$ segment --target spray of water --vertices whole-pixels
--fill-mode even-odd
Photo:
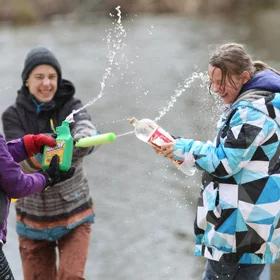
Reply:
[[[183,85],[179,85],[175,90],[175,94],[171,96],[170,100],[166,106],[162,109],[160,110],[158,116],[153,120],[156,122],[157,122],[171,110],[179,97],[189,88],[190,88],[194,81],[200,79],[201,81],[200,87],[206,87],[206,86],[208,83],[208,76],[206,72],[205,73],[201,72],[194,72],[191,76],[184,81]]]
[[[116,21],[112,23],[113,27],[113,28],[109,29],[109,31],[106,38],[107,40],[108,56],[107,54],[108,61],[108,65],[105,70],[100,83],[100,91],[98,95],[82,107],[77,110],[73,110],[66,118],[66,121],[70,122],[74,122],[74,115],[81,111],[82,110],[94,104],[97,100],[101,99],[104,95],[104,90],[108,79],[111,75],[113,67],[115,63],[116,55],[118,54],[125,44],[124,45],[124,40],[126,36],[126,32],[122,24],[121,19],[121,11],[120,6],[118,6],[114,9],[117,11],[117,17],[118,17],[117,21]],[[109,15],[113,17],[112,13]]]
[[[158,116],[153,121],[157,122],[171,110],[176,102],[178,97],[179,97],[189,88],[190,88],[194,81],[199,80],[201,80],[200,84],[199,84],[201,88],[206,88],[208,87],[209,79],[207,73],[199,72],[194,72],[191,76],[185,80],[183,84],[178,86],[175,90],[175,94],[171,96],[170,100],[166,106],[161,110],[160,109]],[[134,130],[121,134],[116,136],[119,137],[129,135],[134,133]]]
[[[125,133],[119,134],[118,133],[117,137],[120,137],[132,134],[134,133],[134,130],[132,130]]]

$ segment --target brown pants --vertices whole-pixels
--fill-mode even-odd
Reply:
[[[83,275],[84,275],[85,266],[88,253],[89,243],[90,239],[91,225],[87,223],[74,229],[68,234],[64,236],[56,242],[47,241],[33,240],[22,237],[19,237],[19,244],[23,270],[25,280],[80,280],[85,279]],[[57,262],[56,252],[56,248],[58,249],[59,257],[59,262]]]

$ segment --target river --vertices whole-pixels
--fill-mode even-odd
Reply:
[[[140,141],[133,135],[117,138],[115,143],[102,146],[84,161],[95,203],[96,217],[86,271],[86,279],[93,280],[171,280],[200,279],[204,264],[202,259],[193,256],[193,236],[192,229],[196,200],[199,190],[199,173],[192,177],[186,177],[164,158],[157,156],[150,147]],[[121,50],[116,53],[115,60],[105,84],[104,96],[87,109],[97,127],[102,132],[114,131],[119,134],[132,130],[126,119],[131,116],[154,119],[195,72],[205,72],[210,51],[218,44],[230,41],[245,43],[256,59],[261,59],[280,69],[279,40],[275,29],[269,29],[270,24],[278,24],[276,15],[272,20],[275,11],[269,11],[261,15],[261,21],[269,23],[261,25],[255,18],[239,21],[223,18],[192,18],[173,16],[145,16],[135,15],[121,22],[126,33]],[[108,57],[107,38],[108,30],[113,28],[113,18],[93,19],[78,23],[69,19],[58,19],[47,24],[25,27],[14,27],[2,25],[0,29],[1,52],[0,83],[0,112],[15,100],[17,90],[21,84],[20,76],[25,55],[29,49],[36,45],[44,45],[54,51],[62,64],[63,76],[76,84],[77,94],[85,104],[100,93],[102,77],[110,65]],[[205,140],[213,138],[215,124],[219,111],[219,103],[201,85],[201,80],[197,79],[184,91],[167,114],[159,121],[160,125],[173,134]],[[17,280],[22,280],[15,223],[14,207],[12,205],[9,218],[8,239],[4,249]]]

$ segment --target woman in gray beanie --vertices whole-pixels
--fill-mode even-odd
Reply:
[[[73,165],[76,171],[73,177],[63,182],[57,184],[43,193],[33,195],[18,200],[16,204],[17,222],[17,232],[19,236],[20,252],[25,280],[38,279],[42,280],[59,279],[83,279],[90,238],[91,226],[94,220],[93,204],[89,192],[88,182],[85,176],[82,165],[84,156],[90,153],[93,149],[75,149],[73,156]],[[2,117],[4,132],[7,139],[19,138],[28,133],[53,133],[52,127],[58,126],[72,111],[82,107],[81,101],[74,97],[75,91],[74,85],[69,81],[62,78],[61,66],[52,52],[44,47],[38,47],[31,50],[27,55],[22,73],[22,85],[18,92],[15,104],[11,106],[3,113]],[[75,121],[71,126],[71,132],[74,139],[93,135],[97,133],[86,110],[82,110],[75,115]],[[34,156],[32,160],[23,161],[22,166],[26,172],[32,172],[40,167],[40,161]],[[57,261],[56,248],[58,248],[59,262]]]

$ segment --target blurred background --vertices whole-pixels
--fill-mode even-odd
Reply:
[[[209,54],[218,44],[234,41],[244,44],[255,59],[264,61],[280,70],[279,37],[280,22],[279,18],[280,0],[120,0],[0,0],[0,112],[15,101],[17,89],[22,85],[20,76],[26,53],[32,48],[39,45],[47,47],[55,53],[61,64],[64,78],[70,79],[76,85],[77,95],[85,104],[99,96],[97,101],[87,109],[100,132],[126,133],[132,129],[126,118],[131,117],[154,119],[163,114],[158,123],[172,134],[203,140],[213,139],[215,131],[215,124],[222,108],[217,99],[209,94],[205,82]],[[188,178],[164,158],[157,156],[150,147],[131,134],[117,139],[115,143],[102,146],[84,160],[96,209],[96,222],[94,226],[85,278],[91,280],[172,280],[201,279],[204,263],[203,259],[193,257],[193,223],[200,179],[199,172]],[[15,212],[12,204],[9,220],[8,241],[4,249],[16,278],[22,280],[22,276],[15,225]],[[279,269],[276,264],[272,269],[272,279],[280,279]]]

